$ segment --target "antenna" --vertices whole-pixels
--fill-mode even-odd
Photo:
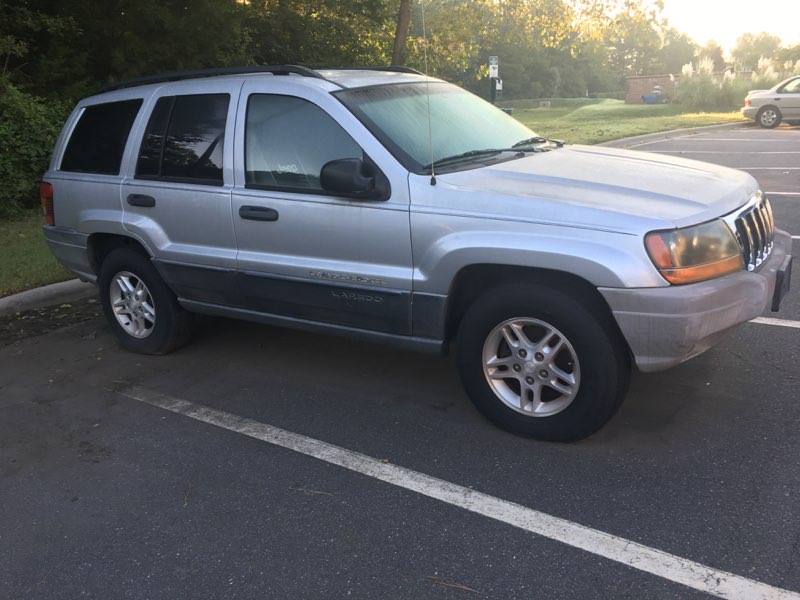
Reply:
[[[422,20],[422,28],[424,44],[423,48],[424,58],[424,68],[426,80],[426,90],[427,108],[428,128],[429,146],[431,170],[431,175],[430,184],[435,187],[436,184],[434,161],[434,156],[432,144],[432,128],[431,119],[430,96],[429,85],[428,62],[427,53],[428,41],[426,32],[425,17],[425,0],[420,0]]]

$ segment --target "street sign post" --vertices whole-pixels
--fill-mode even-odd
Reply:
[[[490,89],[490,97],[493,104],[496,101],[499,77],[499,56],[489,56],[489,67]],[[500,89],[502,89],[502,84],[500,84]]]

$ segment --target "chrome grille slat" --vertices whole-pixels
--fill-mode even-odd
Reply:
[[[731,215],[725,219],[734,231],[741,248],[743,257],[747,270],[752,271],[762,264],[770,254],[773,248],[774,238],[774,216],[768,199],[759,192],[748,205],[737,214]]]

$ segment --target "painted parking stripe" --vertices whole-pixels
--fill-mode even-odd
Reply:
[[[766,192],[764,193],[770,196],[783,196],[796,197],[800,197],[800,192],[783,192],[769,191],[771,192]]]
[[[135,386],[119,392],[126,397],[323,461],[484,516],[657,576],[722,598],[800,600],[800,594],[768,585],[739,575],[717,570],[699,563],[526,507],[337,446],[253,420]]]
[[[800,329],[800,321],[792,320],[788,320],[775,318],[765,317],[759,317],[751,320],[750,322],[758,324],[786,327],[791,328]],[[798,237],[797,235],[792,237]]]
[[[775,154],[779,155],[786,154],[800,154],[800,151],[726,151],[704,150],[651,150],[652,153],[677,154],[704,154],[727,155],[746,155],[759,154],[757,155],[768,154],[772,155]]]

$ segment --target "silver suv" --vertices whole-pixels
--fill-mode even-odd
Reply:
[[[728,329],[777,307],[790,282],[791,236],[775,228],[770,203],[747,173],[689,160],[599,147],[571,146],[542,138],[511,117],[461,88],[402,68],[326,70],[279,66],[175,74],[130,82],[80,102],[64,127],[41,187],[46,237],[57,259],[83,279],[97,283],[109,323],[125,349],[148,354],[167,353],[189,340],[194,312],[347,335],[440,353],[453,342],[464,388],[478,409],[496,424],[516,433],[549,440],[575,440],[595,432],[613,415],[625,395],[632,363],[644,372],[669,368],[708,349]]]

